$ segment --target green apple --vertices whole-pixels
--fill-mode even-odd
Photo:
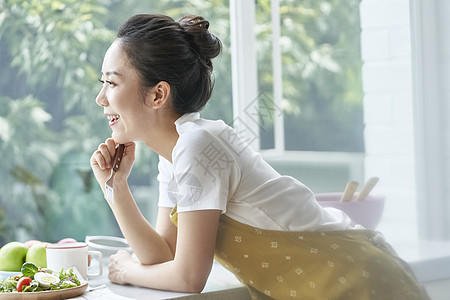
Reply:
[[[30,262],[34,264],[39,267],[45,268],[47,267],[46,254],[46,245],[49,243],[40,242],[42,243],[37,243],[32,245],[29,249],[26,255],[26,262]]]
[[[28,247],[24,243],[18,242],[11,242],[4,245],[0,250],[0,271],[20,272],[22,266],[25,261],[25,258],[28,251]]]

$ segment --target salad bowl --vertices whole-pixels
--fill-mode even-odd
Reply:
[[[21,272],[3,272],[11,274],[3,274],[3,276],[10,275],[0,280],[0,300],[24,299],[25,300],[41,300],[66,299],[82,295],[86,290],[88,286],[88,282],[81,277],[76,268],[63,269],[59,272],[55,272],[49,269],[41,268],[30,262],[25,262],[21,268]]]
[[[24,293],[18,292],[14,292],[6,293],[0,292],[0,299],[11,300],[54,300],[65,299],[79,296],[83,294],[86,290],[88,286],[88,282],[83,282],[80,286],[59,290],[54,290],[35,292],[28,292]]]

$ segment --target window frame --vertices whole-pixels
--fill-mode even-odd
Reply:
[[[253,150],[260,152],[269,163],[273,160],[286,160],[296,164],[313,163],[319,165],[329,164],[335,166],[346,165],[349,176],[348,180],[364,181],[364,159],[363,154],[346,152],[292,151],[285,150],[284,114],[282,108],[283,91],[282,86],[282,70],[281,51],[279,42],[281,29],[279,7],[279,0],[271,0],[272,47],[273,91],[273,103],[276,108],[273,113],[274,125],[274,149],[260,149],[259,120],[253,116],[258,114],[259,105],[258,79],[255,43],[255,0],[230,0],[230,27],[232,62],[233,114],[234,118],[234,125],[237,129],[240,136],[249,142]]]
[[[412,110],[413,116],[414,160],[413,165],[415,182],[409,192],[413,197],[411,205],[417,205],[417,222],[418,238],[427,239],[450,239],[450,221],[446,216],[450,214],[450,208],[447,199],[450,189],[446,184],[450,179],[450,157],[446,150],[450,148],[450,136],[444,132],[450,125],[446,117],[450,112],[450,104],[445,104],[445,80],[450,80],[450,63],[445,63],[445,54],[441,52],[442,42],[450,49],[450,37],[445,36],[444,31],[440,32],[437,28],[445,28],[445,12],[450,11],[450,5],[434,0],[430,1],[410,0],[410,20],[412,81]],[[230,0],[230,18],[232,57],[234,119],[251,124],[252,131],[242,132],[254,140],[250,147],[260,152],[258,126],[245,109],[249,107],[257,110],[258,102],[253,100],[258,99],[257,74],[254,28],[255,24],[255,0]],[[281,80],[281,54],[278,46],[280,24],[278,10],[279,0],[272,0],[272,23],[274,36],[273,40],[274,86],[274,100],[277,105],[282,97]],[[281,158],[289,152],[284,150],[284,133],[282,116],[275,115],[275,149],[261,151],[265,158]],[[306,156],[299,159],[320,160],[314,157],[314,152],[309,152]],[[304,152],[296,151],[296,156],[302,156]],[[391,3],[382,3],[389,9]],[[252,135],[258,133],[256,138]]]
[[[450,178],[450,157],[448,153],[450,146],[450,137],[446,132],[450,125],[447,117],[450,112],[450,107],[444,93],[449,91],[446,83],[450,78],[450,67],[445,50],[450,48],[450,39],[441,28],[446,28],[446,15],[450,10],[450,6],[444,1],[429,1],[411,0],[410,16],[411,20],[413,79],[413,87],[415,139],[416,178],[419,237],[425,239],[437,239],[450,240],[450,206],[448,200],[450,189],[448,185]]]

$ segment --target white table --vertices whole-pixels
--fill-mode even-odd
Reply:
[[[180,293],[176,292],[164,291],[138,287],[134,286],[113,284],[107,278],[107,266],[104,267],[104,273],[101,277],[91,278],[88,281],[90,287],[97,287],[105,284],[113,293],[119,295],[134,299],[142,300],[153,299],[218,299],[216,300],[225,299],[250,299],[247,289],[234,277],[235,276],[216,262],[214,262],[212,269],[204,290],[201,294]],[[91,266],[95,269],[95,265]]]
[[[448,300],[450,292],[450,241],[417,240],[418,241],[407,241],[395,242],[391,241],[392,245],[400,257],[407,261],[415,273],[417,278],[426,288],[432,300]]]
[[[433,300],[447,300],[450,293],[450,241],[426,241],[394,242],[390,241],[391,244],[398,253],[399,256],[408,262],[415,273],[419,281],[423,283]],[[115,294],[135,299],[214,299],[218,300],[223,299],[245,300],[250,299],[247,289],[228,271],[219,264],[215,262],[204,290],[201,294],[194,294],[163,291],[137,287],[119,285],[111,283],[107,278],[107,267],[102,277],[89,279],[89,285],[93,287],[105,284]]]

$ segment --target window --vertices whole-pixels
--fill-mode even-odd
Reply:
[[[417,227],[416,217],[415,158],[419,157],[420,170],[418,207],[426,211],[421,227],[425,236],[448,236],[443,216],[434,219],[433,212],[447,212],[445,178],[448,169],[447,148],[448,140],[441,126],[438,133],[426,124],[434,124],[436,110],[413,116],[411,81],[411,55],[409,45],[409,1],[339,0],[194,0],[110,1],[106,4],[81,1],[3,1],[0,13],[0,144],[3,162],[0,171],[0,242],[33,238],[49,241],[68,236],[82,239],[89,234],[121,234],[89,168],[89,154],[111,133],[94,101],[99,86],[97,80],[103,56],[121,22],[134,13],[165,13],[176,19],[186,12],[203,15],[214,22],[212,28],[224,44],[224,52],[215,62],[215,88],[213,97],[201,115],[213,119],[220,118],[242,130],[251,144],[281,173],[295,176],[317,192],[338,191],[344,188],[347,180],[380,175],[380,187],[388,195],[382,232],[392,232],[391,237],[413,238]],[[137,160],[130,181],[139,205],[150,220],[154,220],[158,189],[155,183],[157,157],[143,147],[138,147]],[[417,6],[412,20],[417,21],[415,50],[424,45],[432,45],[431,53],[419,53],[414,62],[430,74],[445,73],[448,68],[437,61],[426,63],[425,59],[437,57],[438,40],[424,41],[433,35],[434,22],[444,22],[425,17],[432,5],[411,1]],[[416,79],[424,94],[417,95],[419,107],[439,107],[441,121],[448,110],[442,95],[434,97],[436,89],[430,76]],[[426,195],[438,190],[428,211]],[[426,149],[424,145],[433,145],[438,139],[442,148]],[[424,98],[436,101],[434,106],[424,106]],[[430,33],[420,37],[421,25]],[[439,81],[439,90],[443,90],[445,77]],[[433,188],[435,182],[441,182],[437,190]],[[437,173],[431,166],[441,166]]]
[[[359,9],[359,0],[347,1],[317,1],[299,0],[281,1],[259,0],[256,5],[256,45],[258,61],[258,78],[260,97],[260,108],[266,107],[272,102],[274,106],[275,117],[283,113],[284,122],[280,125],[285,128],[279,133],[284,135],[283,149],[290,151],[364,152],[361,67]],[[261,149],[275,149],[275,137],[273,127],[265,125],[271,120],[261,113]],[[280,98],[276,104],[270,99]]]
[[[359,1],[348,1],[344,3],[337,1],[281,1],[259,0],[255,5],[249,1],[231,1],[231,16],[234,21],[234,53],[242,58],[235,58],[233,80],[236,126],[242,125],[248,134],[247,140],[253,141],[253,147],[261,150],[266,159],[281,173],[294,176],[309,186],[316,192],[328,192],[344,190],[347,180],[364,180],[363,154],[364,150],[360,43]],[[247,12],[239,20],[240,11]]]
[[[219,105],[222,109],[215,109],[209,104],[204,114],[212,118],[221,118],[228,122],[232,121],[230,55],[229,50],[229,6],[226,0],[199,1],[182,1],[157,0],[151,1],[123,1],[115,0],[104,2],[59,0],[38,1],[2,1],[0,5],[0,93],[0,147],[3,161],[0,176],[0,245],[13,240],[37,239],[50,242],[69,236],[82,241],[86,235],[120,235],[119,229],[90,169],[89,158],[100,142],[111,135],[102,111],[95,103],[95,97],[100,88],[98,81],[103,57],[107,48],[114,38],[117,27],[130,16],[137,13],[163,13],[178,19],[187,12],[202,15],[215,22],[211,30],[223,39],[225,52],[215,63],[216,87],[213,97],[214,105]],[[157,198],[157,187],[152,179],[156,176],[156,155],[138,145],[135,165],[129,181],[138,204],[146,216],[153,222]]]

